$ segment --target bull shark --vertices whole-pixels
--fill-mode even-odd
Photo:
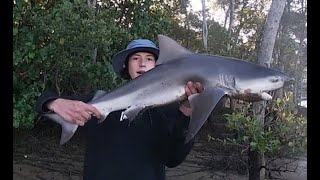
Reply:
[[[214,55],[195,53],[190,51],[183,47],[174,40],[164,35],[158,35],[160,53],[155,67],[136,78],[121,86],[109,92],[99,90],[88,104],[94,105],[102,115],[102,118],[98,120],[98,123],[103,122],[110,112],[124,109],[122,118],[127,119],[131,122],[142,110],[188,99],[192,108],[192,113],[190,118],[189,129],[185,141],[186,144],[194,137],[201,128],[222,97],[226,96],[251,102],[272,100],[272,96],[266,92],[282,88],[286,83],[294,81],[293,78],[280,71],[235,58]],[[78,125],[69,123],[56,113],[48,113],[42,115],[60,124],[62,128],[60,143],[61,145],[69,141],[77,129]],[[200,82],[205,89],[200,93],[194,94],[188,97],[185,94],[185,86],[188,81]]]

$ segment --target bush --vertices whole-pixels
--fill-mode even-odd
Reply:
[[[249,108],[244,112],[235,112],[231,114],[226,114],[227,124],[226,126],[231,129],[236,130],[238,137],[231,141],[247,145],[252,150],[258,150],[267,154],[272,155],[280,154],[284,155],[284,152],[292,154],[302,153],[306,151],[307,135],[307,117],[297,116],[296,113],[295,106],[294,106],[292,93],[287,93],[283,99],[277,98],[275,103],[270,104],[267,108],[264,127],[261,127],[257,121],[248,112]]]
[[[211,154],[210,167],[220,170],[236,170],[240,173],[246,174],[248,171],[248,150],[257,150],[265,153],[266,163],[267,164],[276,158],[295,158],[306,153],[307,149],[307,118],[302,116],[297,113],[296,107],[293,101],[293,97],[291,92],[285,94],[284,98],[278,98],[267,105],[265,119],[264,127],[261,127],[257,121],[252,117],[251,108],[251,103],[246,103],[245,108],[241,111],[224,110],[220,112],[216,112],[204,127],[205,131],[200,134],[207,133],[201,137],[205,141],[209,141],[203,151]]]
[[[160,16],[155,14],[147,19],[136,20],[130,25],[134,32],[116,24],[120,13],[113,8],[102,8],[97,11],[91,9],[82,1],[77,0],[73,2],[65,1],[56,1],[50,4],[31,4],[25,1],[18,1],[14,4],[13,13],[13,101],[13,128],[32,128],[36,115],[33,109],[37,98],[43,90],[49,89],[54,90],[61,94],[68,95],[85,93],[93,89],[99,89],[108,90],[120,85],[124,82],[116,76],[112,69],[111,63],[111,59],[114,54],[124,48],[127,43],[134,38],[143,37],[152,39],[158,33],[159,29],[165,29],[165,19],[156,23],[150,23],[150,21],[157,21]]]

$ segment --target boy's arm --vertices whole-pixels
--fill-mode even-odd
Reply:
[[[168,128],[169,135],[168,142],[168,146],[166,166],[170,168],[178,165],[182,163],[190,152],[192,148],[194,143],[193,139],[186,144],[185,143],[186,136],[188,129],[190,118],[189,116],[186,116],[178,109],[179,105],[175,103],[164,108],[163,111],[162,115],[168,120],[165,121],[174,123],[169,124]]]
[[[90,101],[94,97],[95,92],[90,93],[85,95],[63,96],[59,96],[56,92],[52,91],[44,91],[39,97],[36,102],[35,107],[35,111],[41,114],[54,112],[61,116],[65,121],[82,126],[93,116],[100,118],[101,114],[100,115],[99,111],[92,105],[85,103]]]

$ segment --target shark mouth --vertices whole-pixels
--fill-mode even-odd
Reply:
[[[255,102],[263,100],[272,100],[272,96],[269,93],[265,92],[252,92],[248,90],[246,90],[242,93],[233,93],[229,94],[234,98],[239,99],[246,101]]]
[[[137,75],[138,73],[140,75],[145,73],[147,71],[137,71]]]

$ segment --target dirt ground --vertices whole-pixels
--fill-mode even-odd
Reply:
[[[74,136],[69,142],[62,146],[59,145],[59,135],[60,129],[57,125],[46,122],[37,126],[31,131],[13,131],[13,180],[81,180],[82,176],[84,145],[85,137],[81,134],[85,130],[80,128]],[[204,159],[199,157],[204,156],[202,152],[198,151],[195,147],[182,164],[175,168],[167,168],[167,180],[203,180],[207,179],[214,180],[244,180],[249,179],[247,175],[238,174],[237,172],[229,171],[216,171],[209,168],[204,165],[200,162]],[[294,164],[298,166],[291,166],[297,172],[289,172],[282,174],[274,174],[273,177],[278,179],[299,180],[303,180],[307,179],[307,160],[304,158]],[[202,146],[198,143],[196,147]]]

